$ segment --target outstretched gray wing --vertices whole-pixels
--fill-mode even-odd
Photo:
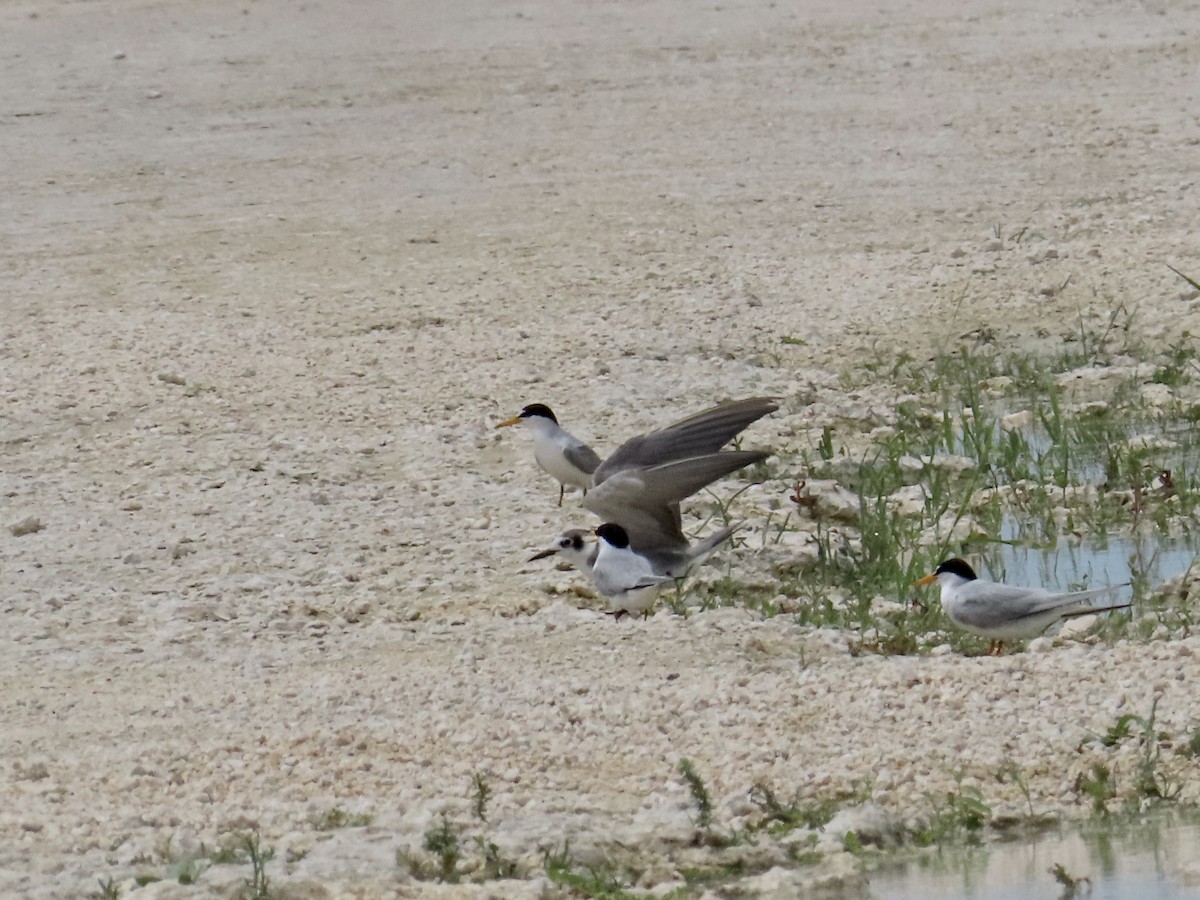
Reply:
[[[667,547],[687,547],[687,540],[682,532],[678,503],[707,485],[737,470],[769,457],[769,453],[762,451],[728,451],[689,459],[678,460],[649,468],[637,468],[618,471],[589,492],[583,500],[583,505],[606,521],[621,525],[629,533],[631,546],[640,553]]]
[[[773,398],[758,397],[724,403],[682,419],[659,430],[632,438],[624,443],[595,470],[595,482],[598,486],[617,472],[629,469],[654,467],[664,463],[714,454],[753,422],[779,408]]]

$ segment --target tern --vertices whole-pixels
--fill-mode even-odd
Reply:
[[[532,434],[535,460],[540,468],[560,482],[559,507],[568,486],[578,488],[585,494],[592,485],[592,476],[601,463],[600,457],[587,445],[561,427],[553,411],[547,405],[536,403],[525,406],[518,415],[497,424],[496,429],[523,424]]]
[[[759,397],[719,404],[653,432],[629,439],[604,461],[587,445],[561,427],[553,411],[546,404],[535,403],[524,407],[518,415],[497,424],[496,428],[523,425],[532,433],[535,459],[541,469],[560,482],[559,506],[567,487],[577,487],[583,492],[586,506],[606,518],[604,499],[599,500],[600,509],[587,502],[589,492],[614,476],[635,469],[644,470],[670,463],[712,456],[753,422],[779,408],[773,399]],[[713,476],[670,502],[677,502],[709,483],[753,461],[748,460]],[[700,470],[696,464],[675,476],[692,483]],[[709,471],[716,471],[731,458],[719,464],[709,460]]]
[[[674,579],[685,578],[692,569],[705,561],[720,544],[731,537],[742,527],[742,522],[722,529],[694,544],[688,544],[686,538],[682,544],[663,544],[640,553],[649,561],[653,574]],[[547,547],[528,558],[530,562],[556,555],[593,579],[593,572],[599,550],[599,543],[584,529],[573,528],[560,533]]]
[[[935,571],[916,582],[917,586],[940,583],[942,607],[951,621],[964,630],[990,639],[989,655],[1002,653],[1004,641],[1033,638],[1053,624],[1065,618],[1127,608],[1131,602],[1097,606],[1092,602],[1095,598],[1119,589],[1126,585],[1113,585],[1078,592],[1054,593],[1041,588],[1018,587],[979,579],[970,565],[962,559],[954,558],[940,564]]]
[[[631,549],[628,535],[623,527],[614,523],[604,523],[595,530],[597,551],[592,563],[591,576],[598,590],[608,598],[612,614],[619,620],[621,616],[639,613],[646,617],[662,587],[675,581],[671,576],[657,574],[648,558]]]

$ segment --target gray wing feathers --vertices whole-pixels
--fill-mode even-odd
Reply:
[[[597,485],[623,469],[652,467],[669,461],[714,454],[753,422],[778,409],[778,404],[770,398],[749,398],[719,405],[688,417],[654,432],[632,438],[624,443],[605,460],[595,472],[595,480]]]
[[[563,452],[566,460],[587,474],[593,474],[601,464],[601,459],[589,446],[580,441],[577,440],[566,446]]]
[[[618,483],[618,479],[638,480],[638,500],[643,503],[676,503],[688,497],[710,484],[738,470],[767,458],[770,454],[764,451],[730,451],[687,459],[682,459],[646,469],[617,474],[609,483]]]
[[[693,565],[703,562],[719,545],[730,538],[743,526],[744,522],[738,522],[733,525],[726,527],[699,541],[692,547],[692,553],[694,560]]]
[[[745,524],[741,522],[722,529],[691,545],[656,548],[644,553],[650,561],[655,572],[675,578],[683,578],[693,569],[705,562],[718,546],[738,531]]]
[[[621,471],[589,492],[583,500],[583,505],[604,520],[622,525],[629,534],[632,547],[639,552],[666,547],[687,547],[687,541],[682,532],[678,503],[709,484],[741,468],[766,458],[769,454],[762,451],[729,451],[691,459],[681,460],[643,470]]]
[[[1129,605],[1128,603],[1101,607],[1091,602],[1095,598],[1112,593],[1127,585],[1111,585],[1103,587],[1064,594],[1051,594],[1031,612],[1037,613],[1056,609],[1061,610],[1064,616],[1075,616]]]
[[[633,505],[608,497],[608,502],[604,502],[604,498],[592,498],[596,491],[592,490],[584,499],[584,504],[604,521],[617,523],[625,529],[629,536],[631,547],[639,553],[658,548],[687,546],[687,538],[682,534],[678,504]]]
[[[1065,594],[1056,594],[1043,590],[987,582],[978,594],[968,589],[963,595],[960,617],[965,623],[983,628],[996,628],[1016,623],[1023,619],[1041,615],[1054,610],[1062,610],[1064,616],[1079,615],[1102,610],[1089,603],[1094,598],[1119,589],[1123,584]]]

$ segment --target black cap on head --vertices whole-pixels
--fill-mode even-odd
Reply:
[[[557,424],[558,420],[550,408],[544,404],[536,403],[525,406],[519,414],[519,418],[541,417],[546,418]]]
[[[952,558],[939,565],[935,571],[935,574],[949,573],[954,574],[966,580],[976,580],[977,576],[975,572],[969,564],[960,558]]]
[[[629,546],[629,538],[625,529],[620,525],[613,523],[606,523],[599,526],[596,530],[596,535],[618,549],[623,549]]]

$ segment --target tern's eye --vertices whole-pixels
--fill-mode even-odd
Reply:
[[[559,541],[559,546],[564,549],[568,548],[572,543],[571,539],[567,538],[564,538]]]
[[[582,538],[577,535],[572,538],[571,544],[575,550],[581,550],[583,545]]]

